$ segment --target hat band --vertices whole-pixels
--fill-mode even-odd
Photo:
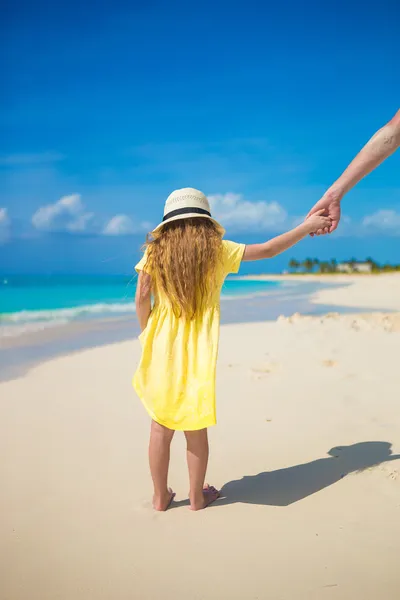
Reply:
[[[177,209],[166,214],[163,218],[163,222],[167,220],[176,216],[178,216],[186,214],[194,214],[192,213],[203,215],[210,217],[211,217],[211,213],[205,209],[200,208],[196,207],[185,207],[187,208]]]

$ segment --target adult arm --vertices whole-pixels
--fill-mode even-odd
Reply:
[[[359,182],[363,178],[376,168],[400,146],[400,109],[396,114],[389,122],[376,132],[353,160],[342,174],[326,192],[322,198],[316,203],[307,216],[308,217],[321,209],[325,209],[325,214],[330,216],[332,224],[329,230],[319,230],[317,234],[332,232],[337,228],[340,218],[340,204],[343,196]]]

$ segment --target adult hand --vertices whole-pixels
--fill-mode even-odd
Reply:
[[[340,220],[341,210],[340,204],[341,198],[337,193],[328,190],[318,202],[314,206],[307,215],[306,219],[313,215],[319,211],[324,209],[323,215],[331,219],[331,223],[330,227],[325,227],[324,229],[320,229],[309,235],[323,235],[335,231],[338,226]]]

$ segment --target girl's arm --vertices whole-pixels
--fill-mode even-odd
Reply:
[[[308,219],[297,227],[290,231],[265,242],[260,244],[247,245],[244,252],[243,261],[254,261],[273,257],[283,252],[297,243],[311,233],[316,232],[319,228],[329,227],[331,223],[331,218],[322,216],[324,208]]]
[[[136,307],[136,311],[142,332],[146,327],[151,311],[151,279],[150,275],[142,271],[139,274],[136,293],[135,300]]]

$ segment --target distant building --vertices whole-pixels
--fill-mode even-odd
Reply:
[[[343,273],[372,273],[372,265],[367,262],[358,262],[354,263],[344,262],[337,265],[337,271]]]

